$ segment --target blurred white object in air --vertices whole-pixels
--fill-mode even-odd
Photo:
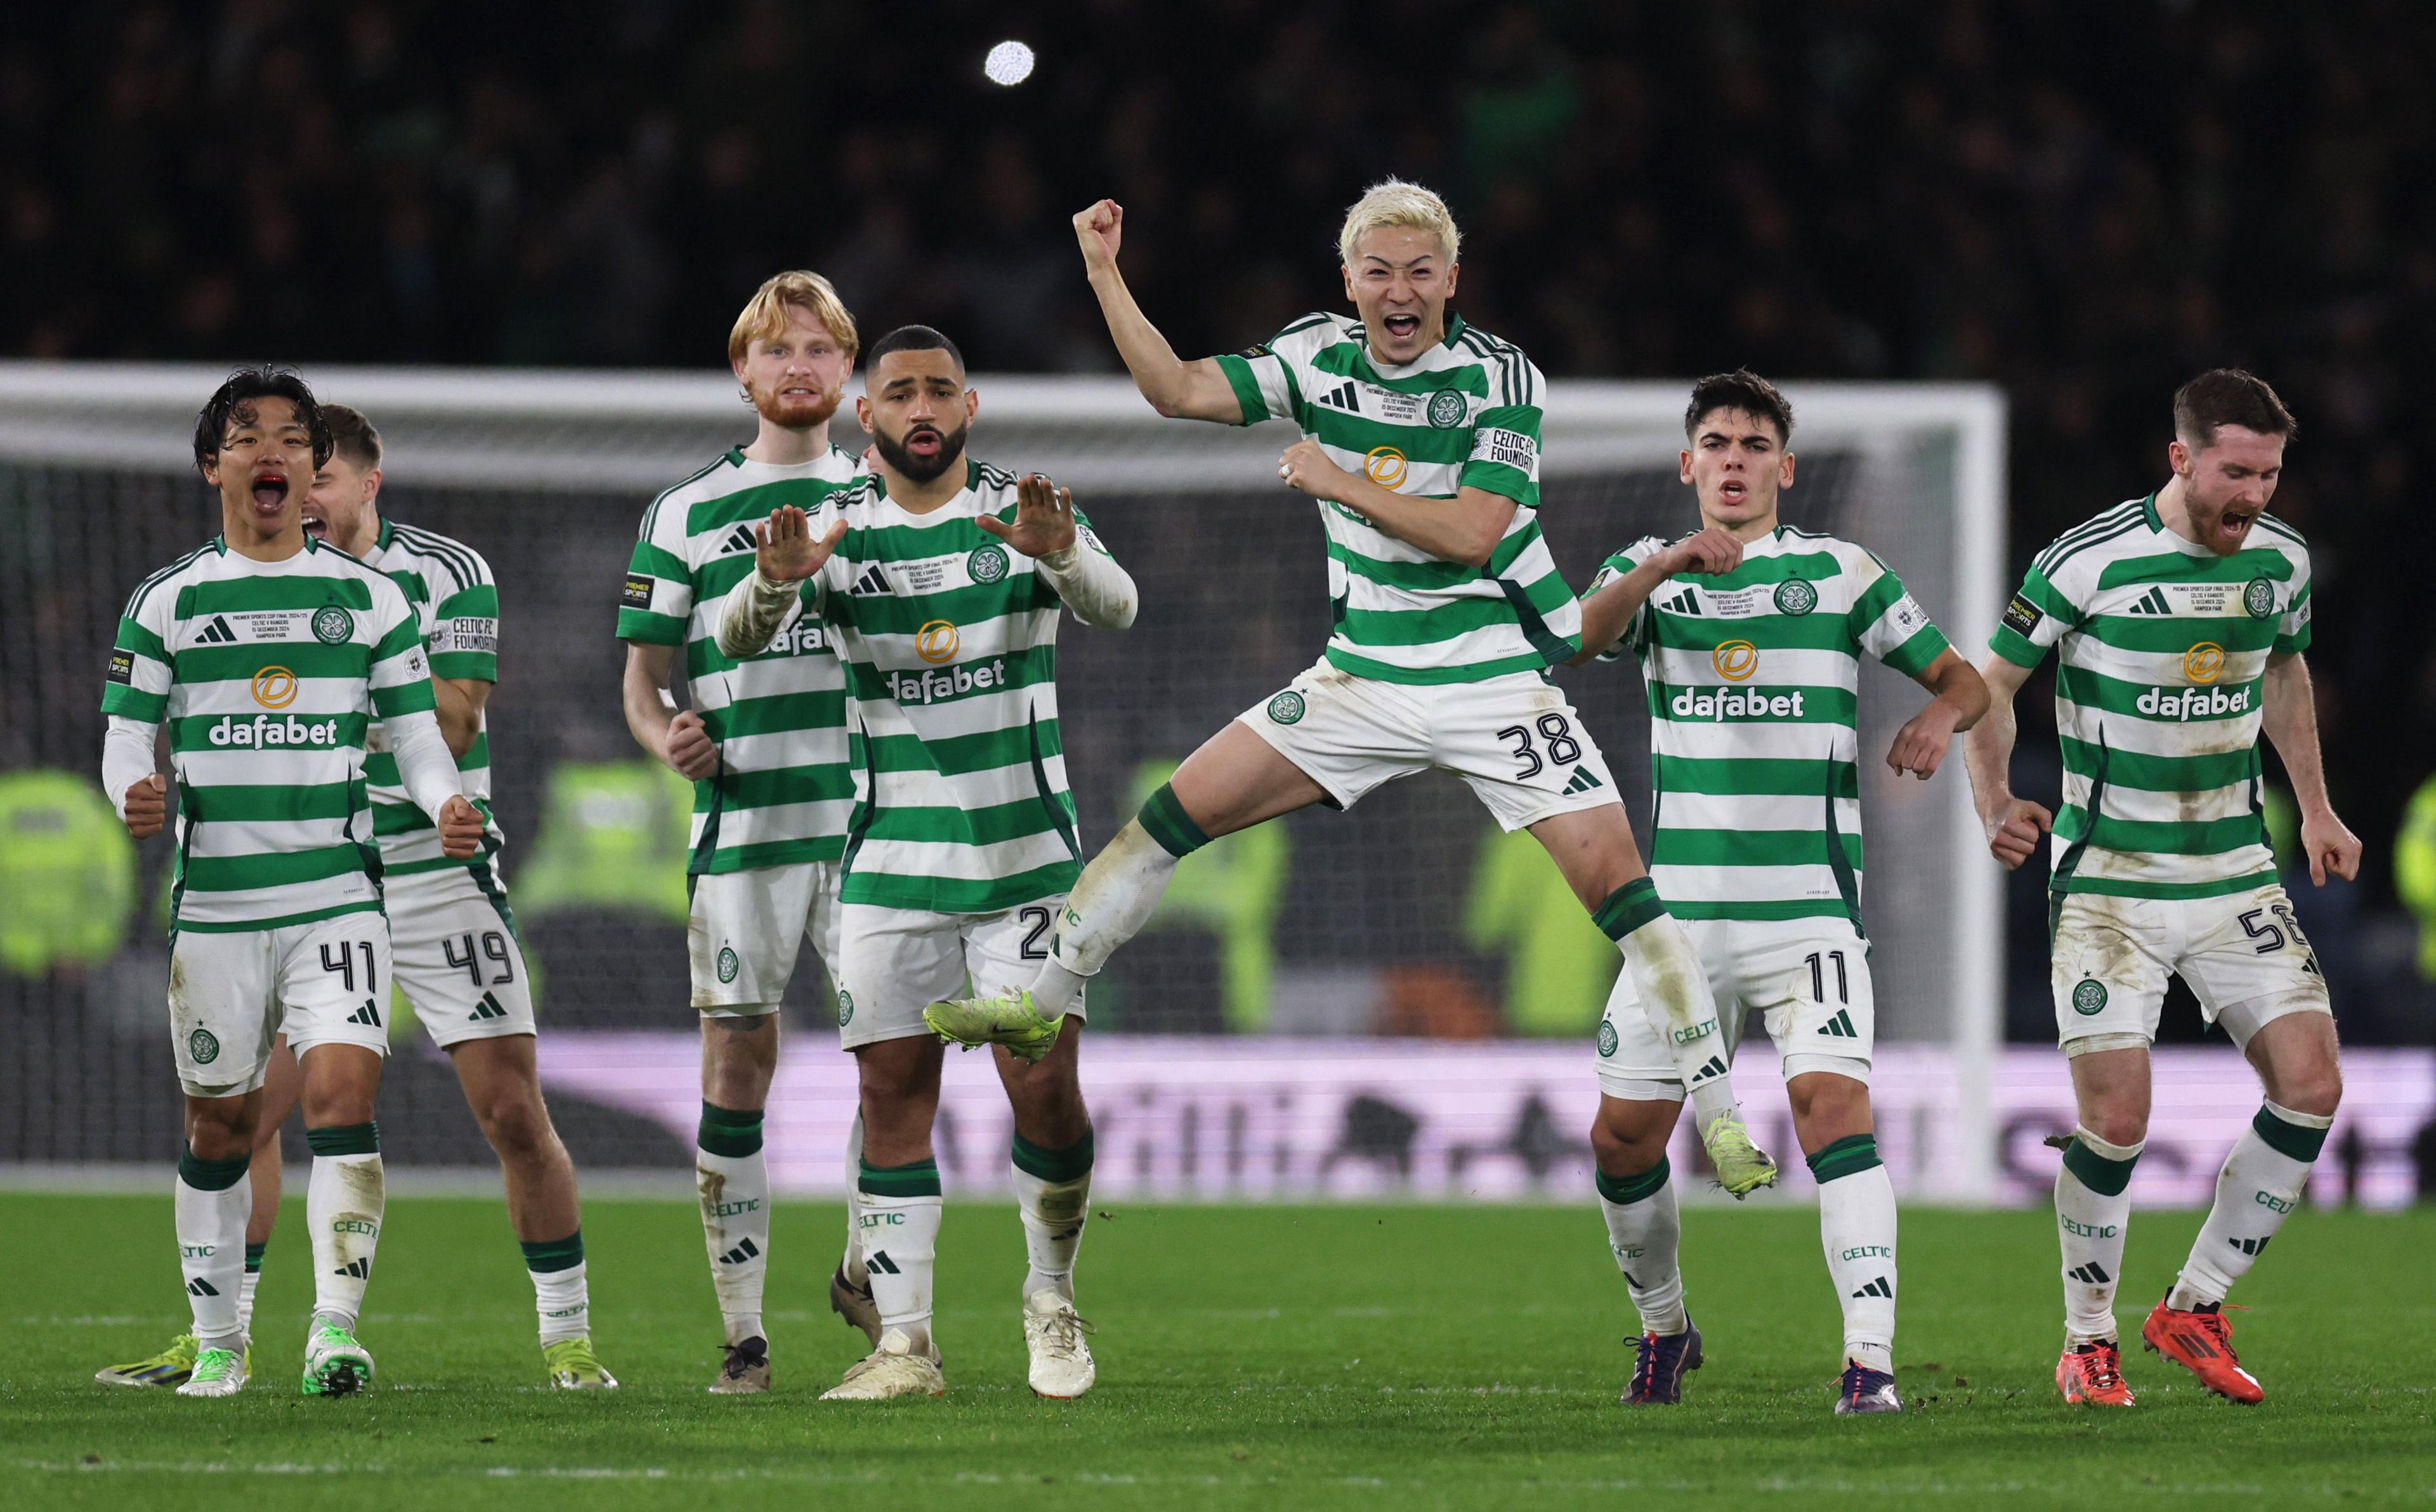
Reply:
[[[1029,78],[1035,67],[1035,59],[1034,51],[1023,42],[1009,40],[994,45],[984,60],[984,73],[988,78],[999,85],[1012,87]]]

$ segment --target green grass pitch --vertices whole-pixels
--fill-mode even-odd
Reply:
[[[1905,1212],[1899,1368],[1910,1412],[1895,1419],[1830,1416],[1837,1332],[1812,1211],[1695,1209],[1685,1219],[1690,1297],[1711,1357],[1677,1410],[1620,1408],[1629,1307],[1592,1207],[1104,1207],[1082,1253],[1081,1302],[1099,1327],[1100,1387],[1081,1402],[1044,1403],[1027,1394],[1015,1295],[1022,1251],[1011,1208],[951,1203],[939,1274],[948,1398],[869,1406],[816,1402],[861,1342],[827,1313],[824,1283],[844,1229],[838,1206],[802,1201],[780,1207],[770,1308],[777,1390],[762,1399],[706,1397],[718,1331],[693,1213],[676,1202],[593,1202],[586,1214],[597,1341],[625,1389],[589,1396],[541,1390],[529,1287],[496,1204],[427,1198],[392,1202],[362,1336],[380,1363],[380,1388],[364,1399],[305,1400],[295,1392],[308,1288],[300,1204],[291,1203],[269,1256],[252,1387],[232,1403],[92,1384],[96,1366],[150,1352],[185,1321],[162,1196],[0,1196],[9,1347],[0,1356],[0,1494],[11,1507],[2101,1507],[2364,1504],[2436,1498],[2435,1214],[2302,1213],[2243,1289],[2237,1342],[2271,1393],[2262,1408],[2231,1407],[2136,1347],[2127,1365],[2143,1405],[2108,1416],[2061,1406],[2051,1384],[2059,1306],[2047,1214]],[[2189,1243],[2197,1214],[2142,1214],[2133,1229],[2123,1317],[2132,1330]]]

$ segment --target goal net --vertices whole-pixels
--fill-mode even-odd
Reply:
[[[1195,856],[1151,930],[1116,958],[1090,999],[1094,1102],[1106,1180],[1199,1195],[1396,1189],[1453,1192],[1574,1191],[1593,1090],[1588,1044],[1617,962],[1527,839],[1504,837],[1459,782],[1434,773],[1382,789],[1348,815],[1313,810]],[[642,758],[622,723],[615,608],[638,518],[652,495],[751,435],[751,415],[723,376],[323,369],[309,374],[322,396],[364,409],[388,443],[384,513],[469,543],[493,565],[503,603],[502,680],[490,709],[496,802],[509,839],[506,872],[538,990],[552,1110],[582,1164],[683,1170],[696,1099],[685,953],[684,786]],[[0,364],[0,764],[9,920],[0,920],[0,1162],[162,1161],[177,1150],[179,1111],[163,1005],[166,841],[135,844],[96,820],[100,681],[119,608],[135,582],[217,530],[218,509],[190,466],[192,415],[223,374],[208,366]],[[1105,841],[1178,758],[1315,659],[1329,629],[1322,537],[1311,505],[1274,478],[1287,426],[1244,430],[1160,420],[1122,380],[981,377],[975,456],[1065,481],[1141,586],[1142,616],[1124,635],[1068,625],[1060,643],[1066,751],[1087,850]],[[1874,664],[1863,673],[1860,781],[1868,846],[1864,900],[1877,989],[1883,1139],[1911,1191],[1971,1199],[1993,1194],[1997,1138],[1990,1086],[2003,976],[1997,875],[1982,852],[1958,756],[1933,784],[1896,779],[1880,757],[1921,695]],[[1977,656],[2002,600],[2002,399],[1984,387],[1792,385],[1801,468],[1786,522],[1859,540],[1887,558],[1966,655]],[[1677,472],[1681,384],[1557,383],[1547,413],[1542,521],[1557,562],[1577,586],[1620,545],[1695,522]],[[478,1169],[490,1161],[445,1061],[405,1026],[380,1100],[392,1162]],[[828,996],[808,951],[789,998],[792,1046],[779,1094],[800,1112],[807,1185],[830,1184],[852,1074],[827,1035]],[[1637,669],[1604,664],[1557,674],[1606,752],[1646,843],[1649,741]],[[942,1160],[1002,1173],[1002,1124],[988,1124],[978,1062],[953,1076]],[[1753,1125],[1796,1156],[1757,1024],[1750,1026]],[[51,773],[91,790],[80,808]]]

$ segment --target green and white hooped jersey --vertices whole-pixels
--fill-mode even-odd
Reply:
[[[366,734],[373,721],[435,708],[430,674],[416,617],[397,585],[374,568],[308,537],[304,548],[285,561],[264,564],[229,550],[221,537],[154,574],[138,587],[126,606],[108,669],[103,713],[167,728],[178,795],[174,927],[184,931],[228,931],[279,928],[381,907],[373,813],[364,775]]]
[[[1950,645],[1894,573],[1866,548],[1839,539],[1782,528],[1746,545],[1743,562],[1730,574],[1680,574],[1661,583],[1629,626],[1623,645],[1642,660],[1652,723],[1653,824],[1650,872],[1671,913],[1689,919],[1777,920],[1834,916],[1860,925],[1859,896],[1864,859],[1859,795],[1857,702],[1861,655],[1916,678]],[[1592,592],[1667,544],[1649,536],[1610,558],[1593,580]]]
[[[396,583],[414,611],[434,677],[497,682],[498,593],[487,563],[467,546],[434,532],[384,520],[374,546],[362,560]],[[477,870],[485,881],[496,885],[503,835],[492,809],[487,717],[482,715],[473,745],[457,762],[462,792],[485,816],[486,844],[474,858],[457,861],[443,854],[436,826],[403,789],[393,756],[382,748],[378,730],[370,731],[365,771],[385,874],[392,878],[449,869]]]
[[[932,512],[914,515],[887,497],[883,479],[868,476],[835,501],[849,529],[810,594],[834,634],[850,680],[856,721],[857,801],[844,855],[842,902],[954,913],[990,913],[1066,894],[1081,872],[1075,805],[1068,786],[1055,685],[1056,634],[1063,601],[1034,563],[973,523],[984,511],[1011,524],[1017,513],[1016,476],[968,460],[965,491]],[[1085,548],[1109,554],[1078,510],[1077,535]]]
[[[716,874],[807,861],[835,861],[842,856],[854,789],[848,759],[844,676],[821,623],[808,617],[792,624],[765,652],[739,663],[721,653],[716,630],[725,596],[755,565],[755,526],[776,508],[792,504],[814,514],[861,472],[859,461],[834,446],[816,461],[781,465],[753,461],[735,449],[655,500],[644,517],[620,602],[617,634],[626,641],[684,646],[690,702],[720,748],[720,771],[696,785],[689,875]]]
[[[2050,891],[2158,898],[2215,897],[2274,880],[2275,867],[2264,821],[2259,752],[2263,683],[2269,657],[2306,651],[2310,639],[2310,566],[2306,541],[2274,515],[2260,515],[2242,549],[2224,557],[2165,528],[2152,495],[2118,506],[2059,538],[2035,560],[1990,643],[1994,652],[2027,669],[2058,647],[2056,709],[2064,772],[2063,807],[2054,822]]]
[[[1460,683],[1553,668],[1579,650],[1580,607],[1547,549],[1537,517],[1544,379],[1519,349],[1451,317],[1446,339],[1407,365],[1382,369],[1372,364],[1363,324],[1335,314],[1314,313],[1290,323],[1267,343],[1216,359],[1235,390],[1245,426],[1273,417],[1292,421],[1341,467],[1399,494],[1446,499],[1468,485],[1511,498],[1519,507],[1486,567],[1445,561],[1380,530],[1355,511],[1336,503],[1319,504],[1329,544],[1329,588],[1335,620],[1326,657],[1343,671],[1405,685]]]

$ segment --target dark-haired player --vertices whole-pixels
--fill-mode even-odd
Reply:
[[[1583,654],[1637,654],[1647,687],[1653,751],[1652,874],[1698,950],[1731,1053],[1749,1013],[1759,1011],[1783,1060],[1797,1136],[1818,1186],[1822,1244],[1844,1320],[1837,1413],[1899,1412],[1891,1358],[1897,1278],[1895,1193],[1876,1150],[1869,1089],[1874,1015],[1869,941],[1862,928],[1857,700],[1861,657],[1870,655],[1921,683],[1933,696],[1898,734],[1885,760],[1894,772],[1931,777],[1953,739],[1986,710],[1987,691],[1890,569],[1864,547],[1782,525],[1779,495],[1795,481],[1791,406],[1766,379],[1743,370],[1700,379],[1690,395],[1679,477],[1695,490],[1701,529],[1672,543],[1645,537],[1608,560],[1583,602]],[[1629,1402],[1678,1401],[1683,1374],[1700,1363],[1701,1338],[1687,1317],[1677,1258],[1679,1228],[1665,1153],[1685,1092],[1627,978],[1618,980],[1597,1039],[1601,1104],[1592,1131],[1597,1183],[1613,1249],[1644,1323]]]
[[[963,1043],[1000,1042],[1037,1055],[1089,977],[1147,922],[1181,858],[1213,839],[1318,803],[1348,808],[1379,785],[1434,768],[1462,777],[1505,829],[1532,832],[1603,932],[1617,944],[1696,1105],[1700,1135],[1725,1189],[1739,1197],[1777,1177],[1738,1116],[1694,951],[1646,874],[1605,760],[1547,671],[1580,649],[1578,602],[1550,556],[1538,518],[1542,376],[1520,350],[1448,314],[1458,274],[1459,230],[1441,198],[1420,185],[1391,179],[1373,185],[1348,210],[1338,237],[1344,288],[1360,318],[1314,311],[1242,355],[1181,361],[1139,307],[1117,268],[1123,211],[1105,200],[1073,217],[1088,277],[1137,387],[1162,414],[1243,426],[1285,418],[1304,433],[1279,458],[1279,478],[1315,501],[1326,531],[1333,629],[1321,661],[1205,742],[1091,863],[1070,897],[1045,965],[1022,992],[941,1003],[933,1024]]]
[[[2296,423],[2269,384],[2240,370],[2212,370],[2175,394],[2167,482],[2062,534],[2035,560],[1996,631],[1984,672],[1995,703],[1967,743],[1967,762],[1992,852],[2009,871],[2024,864],[2051,831],[2051,982],[2061,1047],[2069,1059],[2079,1120],[2056,1181],[2067,1336],[2056,1378],[2066,1401],[2130,1407],[2114,1310],[2131,1209],[2128,1183],[2144,1146],[2150,1099],[2149,1057],[2168,973],[2179,975],[2261,1075],[2265,1102],[2223,1165],[2211,1211],[2178,1277],[2143,1326],[2143,1340],[2231,1400],[2257,1403],[2265,1392],[2236,1358],[2222,1303],[2297,1206],[2340,1099],[2338,1038],[2326,984],[2282,887],[2260,811],[2260,730],[2273,742],[2301,809],[2301,840],[2314,881],[2357,876],[2362,849],[2327,799],[2308,670],[2311,568],[2306,542],[2268,513]],[[2058,652],[2056,708],[2065,782],[2060,814],[2012,795],[2013,696],[2051,646]]]
[[[442,853],[462,860],[479,849],[484,820],[464,796],[438,719],[424,645],[412,608],[389,578],[303,530],[304,493],[333,449],[330,430],[310,391],[295,374],[261,368],[235,374],[202,409],[194,440],[198,469],[221,498],[222,533],[141,582],[124,611],[107,675],[104,787],[137,839],[159,832],[170,805],[153,751],[165,726],[177,782],[177,863],[168,998],[174,1051],[186,1100],[186,1143],[176,1188],[176,1225],[198,1349],[183,1396],[232,1397],[247,1382],[247,1351],[237,1314],[250,1201],[247,1170],[273,1040],[283,1033],[300,1057],[307,1137],[315,1155],[306,1205],[317,1288],[302,1382],[305,1394],[351,1395],[371,1383],[373,1360],[353,1335],[383,1221],[384,1179],[373,1106],[387,1049],[391,947],[374,857],[374,817],[364,789],[366,734],[376,720],[412,805],[434,825]]]
[[[763,531],[757,568],[731,596],[719,633],[722,652],[744,656],[817,615],[845,662],[864,758],[841,890],[839,1034],[857,1059],[864,1141],[857,1178],[861,1253],[883,1327],[876,1347],[826,1398],[869,1400],[944,1390],[931,1328],[935,1245],[943,1210],[932,1140],[944,1049],[925,1022],[930,1003],[964,989],[1015,990],[1046,960],[1053,925],[1081,867],[1058,714],[1054,649],[1059,617],[1069,609],[1085,624],[1123,630],[1136,617],[1136,588],[1062,490],[968,459],[965,441],[979,404],[953,342],[927,326],[892,331],[871,349],[859,416],[874,439],[877,467],[815,520],[797,508],[774,512]],[[1071,1279],[1088,1198],[1094,1142],[1078,1076],[1080,1003],[1075,1025],[1045,1056],[996,1055],[1013,1114],[1011,1173],[1029,1260],[1020,1297],[1031,1388],[1042,1397],[1077,1398],[1096,1380]]]

